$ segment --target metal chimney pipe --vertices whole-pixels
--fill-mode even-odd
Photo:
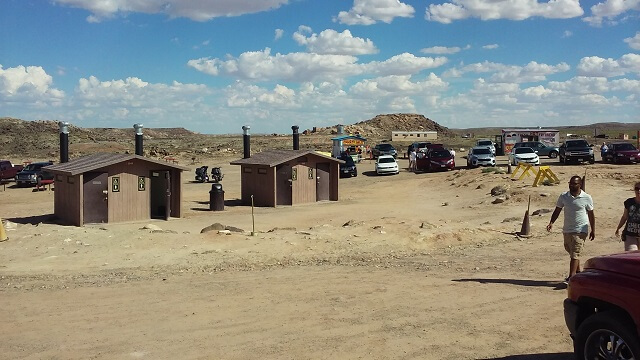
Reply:
[[[242,127],[243,131],[243,136],[244,154],[244,158],[250,158],[250,134],[249,129],[250,131],[250,127],[249,125],[245,125]]]
[[[299,136],[298,129],[299,131],[299,126],[295,125],[293,127],[292,125],[293,135],[293,150],[299,150]]]
[[[59,125],[60,149],[60,162],[65,163],[69,161],[68,144],[69,146],[68,136],[69,132],[68,127],[70,123],[61,121],[57,124]]]
[[[133,125],[134,128],[136,132],[135,139],[135,154],[140,156],[144,156],[143,145],[143,134],[142,130],[143,128],[143,124],[139,123]]]

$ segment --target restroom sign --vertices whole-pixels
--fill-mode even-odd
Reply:
[[[146,187],[146,178],[143,176],[139,176],[138,179],[138,191],[145,191]]]
[[[119,177],[112,177],[112,192],[119,192],[120,190],[120,181]]]

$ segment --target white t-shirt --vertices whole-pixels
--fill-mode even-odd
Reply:
[[[587,211],[591,211],[594,209],[592,197],[588,194],[581,190],[580,194],[574,197],[569,191],[562,193],[558,198],[556,206],[564,209],[564,220],[563,233],[588,233],[589,225],[589,221]]]
[[[416,158],[417,155],[415,151],[411,151],[410,155],[410,159],[411,161],[415,161],[416,159]]]

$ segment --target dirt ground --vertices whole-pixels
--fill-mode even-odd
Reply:
[[[508,174],[461,169],[440,173],[414,174],[406,171],[394,176],[376,176],[368,160],[360,164],[358,177],[340,180],[340,200],[291,207],[255,208],[255,233],[252,237],[251,207],[235,205],[240,196],[239,167],[228,165],[231,158],[216,158],[202,164],[223,166],[226,207],[223,212],[208,212],[209,184],[190,183],[194,171],[187,173],[183,186],[185,219],[68,227],[44,221],[53,211],[53,192],[0,186],[0,217],[12,221],[6,228],[10,240],[0,243],[0,358],[7,359],[538,359],[571,359],[572,343],[564,324],[562,302],[567,293],[562,281],[568,272],[568,256],[562,247],[561,218],[550,235],[545,230],[551,212],[530,216],[531,237],[518,237],[530,196],[532,212],[542,209],[552,210],[558,195],[566,189],[570,175],[586,175],[586,191],[595,198],[596,240],[587,244],[585,258],[624,250],[613,234],[622,211],[622,200],[632,196],[632,184],[638,180],[638,166],[596,164],[565,166],[545,158],[560,179],[560,185],[532,187],[533,177],[513,182]],[[214,223],[241,228],[244,232],[200,234],[200,230]],[[503,202],[496,204],[490,190],[499,184],[509,188]],[[143,229],[148,224],[158,226],[162,231]]]

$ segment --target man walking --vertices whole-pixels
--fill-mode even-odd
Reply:
[[[580,271],[580,257],[590,226],[589,240],[595,239],[595,219],[593,202],[592,197],[581,189],[582,180],[580,176],[574,175],[569,182],[569,191],[562,193],[557,200],[556,206],[546,230],[551,232],[553,224],[557,219],[563,208],[565,209],[563,232],[565,250],[570,254],[570,267],[569,276],[566,280]]]

